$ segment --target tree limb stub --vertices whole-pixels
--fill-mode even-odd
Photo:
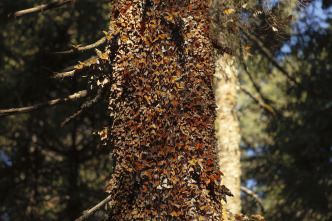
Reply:
[[[75,70],[71,70],[71,71],[59,73],[54,73],[56,74],[52,76],[52,78],[57,79],[62,79],[66,77],[74,77],[75,73]]]
[[[65,98],[61,98],[48,101],[49,102],[41,103],[36,105],[25,107],[20,108],[16,108],[6,109],[0,110],[0,117],[4,117],[4,116],[21,114],[44,108],[64,103],[71,101],[74,101],[81,98],[85,97],[87,94],[87,90],[83,90],[69,96]]]

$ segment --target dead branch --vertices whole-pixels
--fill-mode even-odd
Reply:
[[[59,52],[49,52],[49,54],[63,55],[72,54],[83,52],[89,50],[94,49],[106,42],[106,37],[104,37],[102,38],[96,42],[89,45],[83,47],[79,47],[71,49],[71,50]]]
[[[258,195],[254,193],[254,192],[243,186],[241,186],[240,189],[247,194],[252,197],[257,205],[259,205],[259,208],[260,206],[262,212],[264,212],[264,207],[262,202]]]
[[[8,17],[16,18],[17,17],[25,15],[30,14],[36,13],[48,10],[59,7],[61,7],[61,6],[72,2],[76,2],[78,0],[59,0],[48,4],[44,4],[31,8],[22,10],[12,13],[8,14]]]
[[[73,77],[77,74],[81,73],[87,70],[87,68],[89,67],[85,66],[81,69],[76,69],[64,72],[53,72],[54,74],[52,77],[52,78],[57,79],[62,79],[68,77]],[[97,58],[96,56],[93,56],[89,58],[82,62],[80,63],[87,63],[91,60]],[[67,67],[63,70],[67,70],[73,68],[71,67]]]
[[[111,200],[111,196],[113,195],[110,195],[96,205],[88,210],[84,211],[82,216],[76,219],[75,221],[81,221],[88,217],[89,216],[96,211],[105,204]]]
[[[66,119],[61,123],[61,127],[65,126],[67,124],[72,121],[72,120],[80,115],[86,111],[90,109],[101,100],[101,99],[106,87],[102,87],[104,88],[99,88],[96,95],[92,100],[87,100],[89,101],[84,102],[80,109],[75,113]]]
[[[77,100],[77,99],[85,97],[87,94],[87,90],[83,90],[69,96],[65,98],[61,98],[48,101],[49,102],[41,103],[36,105],[25,107],[20,108],[16,108],[6,109],[0,110],[0,117],[4,117],[4,116],[21,114],[44,108],[68,102]]]
[[[259,98],[254,96],[252,93],[242,86],[240,84],[240,89],[248,95],[260,106],[270,113],[270,114],[275,115],[276,115],[276,113],[274,109],[269,105],[263,102],[263,100]]]

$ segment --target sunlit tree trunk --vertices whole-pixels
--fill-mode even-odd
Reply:
[[[237,71],[236,66],[232,57],[228,55],[219,56],[216,62],[216,74],[215,92],[218,109],[217,110],[217,119],[216,123],[218,143],[219,163],[220,167],[222,168],[225,175],[223,178],[222,183],[230,189],[234,196],[234,197],[228,199],[225,206],[232,214],[241,213],[240,186],[240,181],[241,171],[239,141],[240,143],[239,124],[237,114],[237,109],[236,105],[238,85]]]
[[[240,2],[232,0],[213,0],[213,4],[214,12],[213,16],[214,26],[214,35],[221,47],[216,49],[223,51],[224,55],[218,55],[215,61],[215,90],[217,106],[218,106],[217,113],[216,128],[217,132],[219,164],[225,175],[221,183],[230,189],[234,196],[228,199],[224,207],[233,214],[241,213],[240,186],[240,179],[241,173],[239,144],[240,140],[239,124],[237,116],[237,109],[236,105],[237,101],[238,77],[236,57],[237,49],[241,40],[238,31],[233,31],[232,26],[239,21],[242,6]]]
[[[209,0],[118,0],[113,2],[109,35],[111,40],[107,51],[110,62],[109,69],[112,73],[110,99],[109,105],[113,121],[111,126],[99,134],[110,136],[109,144],[112,148],[112,154],[116,163],[114,173],[106,189],[111,195],[109,220],[152,220],[156,219],[167,220],[223,220],[221,200],[230,192],[220,184],[222,174],[219,169],[216,150],[217,144],[214,124],[216,116],[216,106],[213,91],[213,59],[210,29]]]

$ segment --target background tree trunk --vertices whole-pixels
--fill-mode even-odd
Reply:
[[[216,122],[218,143],[219,164],[225,174],[223,178],[222,183],[230,189],[234,197],[228,199],[225,206],[232,214],[241,213],[240,184],[241,171],[239,141],[240,143],[239,124],[237,114],[237,107],[236,105],[238,85],[237,71],[234,58],[232,58],[228,55],[218,56],[216,63],[216,71],[215,75],[217,79],[215,85],[215,92],[218,109],[217,110],[217,118]]]

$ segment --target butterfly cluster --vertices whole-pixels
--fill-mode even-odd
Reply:
[[[218,170],[214,124],[216,113],[216,106],[212,87],[213,79],[213,47],[209,30],[210,20],[207,0],[114,0],[109,32],[105,33],[116,46],[110,46],[105,51],[105,57],[113,78],[109,81],[110,91],[109,109],[113,120],[112,125],[99,131],[102,140],[110,147],[116,163],[115,169],[106,189],[112,196],[110,218],[116,220],[221,220],[222,208],[220,201],[230,194],[229,190],[220,184],[222,173]],[[98,53],[99,58],[102,62],[104,53]]]

